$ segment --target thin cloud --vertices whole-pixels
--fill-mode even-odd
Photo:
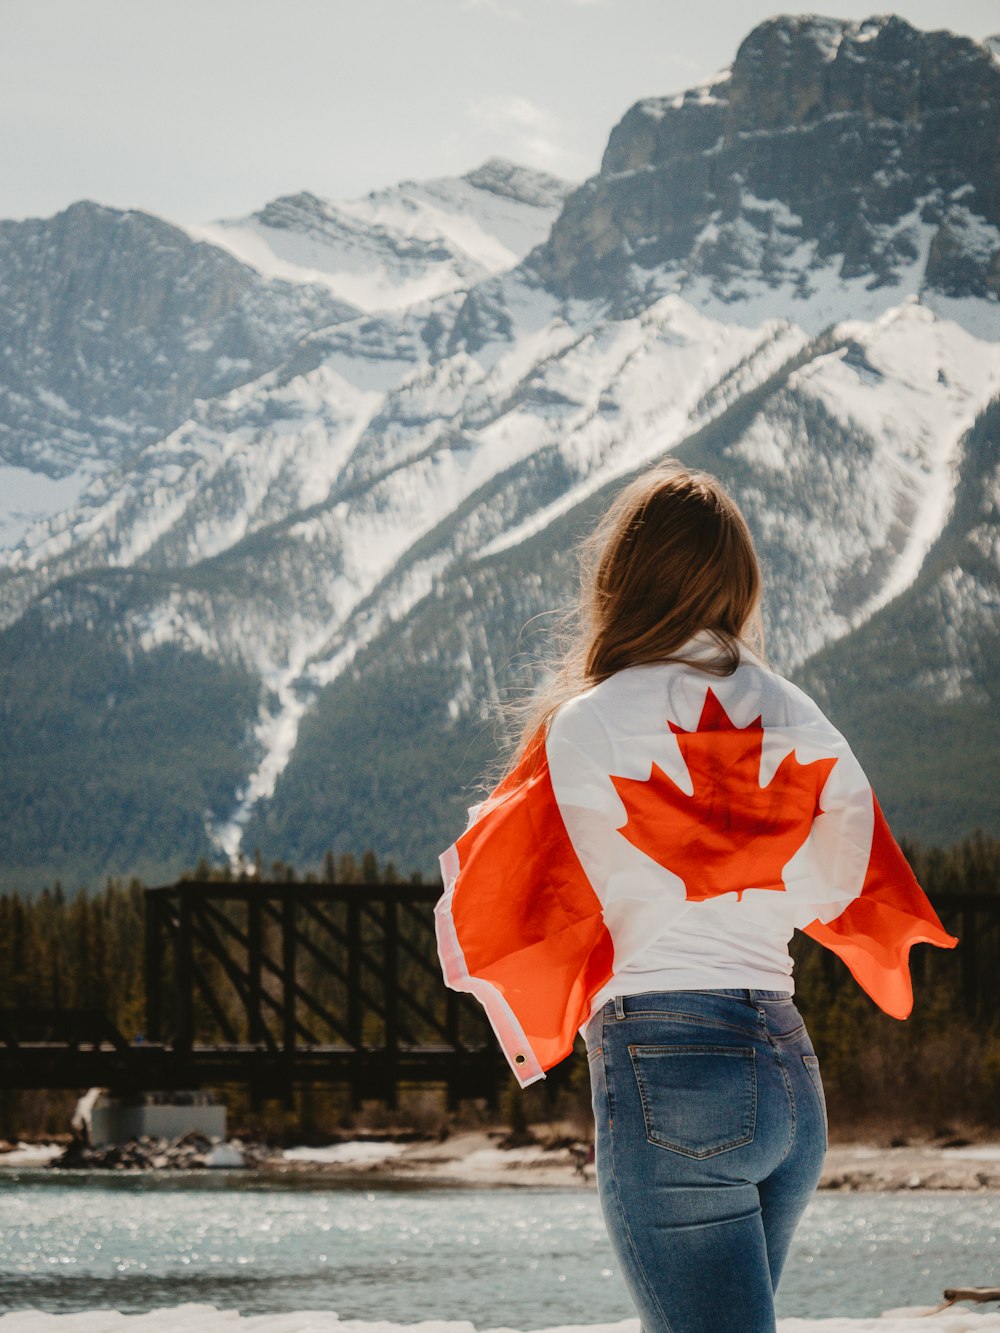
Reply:
[[[465,104],[473,140],[489,142],[491,152],[499,152],[524,164],[547,170],[555,170],[564,165],[568,155],[561,142],[560,127],[556,117],[545,108],[525,97],[514,95],[493,95],[471,100]]]
[[[520,132],[525,131],[552,133],[556,128],[556,118],[545,108],[527,98],[516,95],[493,95],[471,100],[467,104],[467,110],[471,118],[483,128],[495,132],[513,128]]]

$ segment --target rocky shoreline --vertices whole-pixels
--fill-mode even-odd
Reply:
[[[66,1145],[3,1145],[0,1149],[0,1171],[32,1169],[170,1172],[225,1169],[251,1172],[264,1178],[300,1182],[303,1178],[453,1186],[536,1185],[592,1188],[596,1175],[588,1142],[565,1134],[511,1134],[505,1131],[469,1131],[438,1137],[409,1133],[357,1134],[317,1147],[278,1148],[236,1139],[222,1142],[194,1132],[178,1140],[146,1139],[90,1148],[77,1142]],[[888,1148],[865,1143],[831,1146],[819,1189],[850,1192],[921,1190],[1000,1190],[1000,1142],[941,1146],[929,1143]]]

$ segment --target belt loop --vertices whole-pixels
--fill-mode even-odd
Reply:
[[[623,995],[616,995],[614,1000],[615,1008],[615,1016],[617,1020],[621,1020],[625,1018],[624,999]]]

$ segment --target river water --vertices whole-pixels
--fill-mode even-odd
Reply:
[[[26,1171],[0,1175],[0,1311],[34,1308],[59,1313],[100,1308],[134,1313],[193,1301],[250,1314],[333,1309],[343,1318],[411,1323],[421,1320],[469,1320],[478,1328],[535,1329],[571,1323],[607,1324],[632,1315],[608,1247],[595,1192],[553,1188],[376,1188],[313,1178],[292,1186],[237,1175],[116,1176]],[[872,1316],[895,1306],[935,1303],[946,1285],[995,1285],[1000,1279],[1000,1196],[992,1194],[912,1192],[900,1194],[820,1194],[814,1199],[797,1235],[777,1304],[782,1317]]]

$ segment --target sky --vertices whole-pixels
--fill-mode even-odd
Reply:
[[[759,21],[783,10],[748,0],[467,0],[0,0],[0,217],[47,216],[84,197],[115,207],[141,208],[184,223],[242,216],[281,194],[307,190],[330,198],[351,198],[401,180],[461,174],[496,154],[579,181],[597,170],[611,128],[635,100],[687,88],[731,62],[741,38]],[[1000,31],[998,0],[900,0],[892,10],[922,29],[944,28],[979,38]],[[821,12],[857,20],[887,6],[839,2]]]

